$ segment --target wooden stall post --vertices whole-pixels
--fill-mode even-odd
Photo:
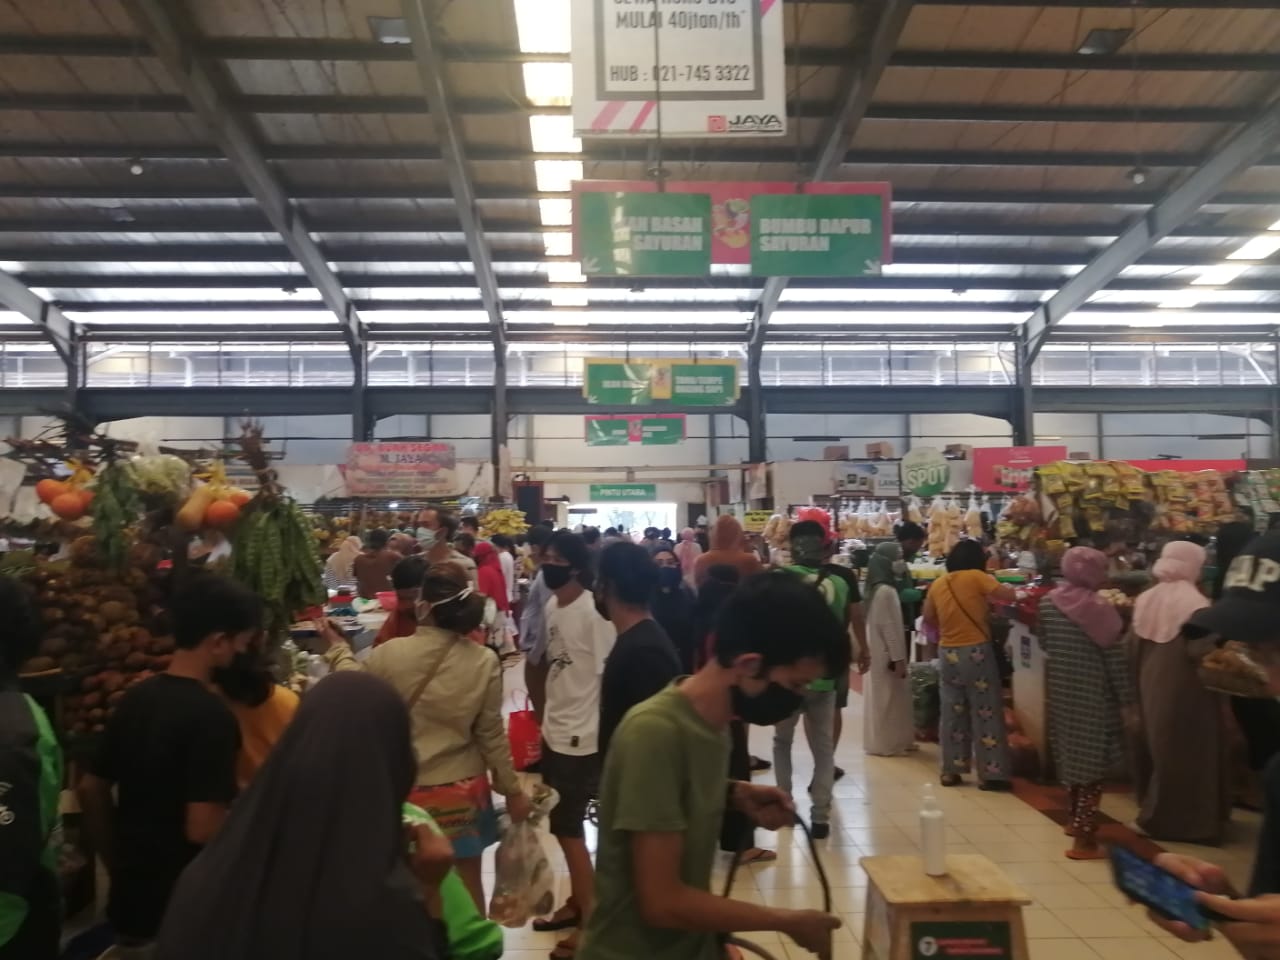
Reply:
[[[1021,907],[1031,902],[1025,893],[1011,883],[994,863],[980,855],[950,855],[946,858],[948,874],[937,877],[926,875],[919,856],[873,856],[860,860],[869,877],[863,936],[863,960],[955,960],[980,957],[984,960],[1029,960]]]

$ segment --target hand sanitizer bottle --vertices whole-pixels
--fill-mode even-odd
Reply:
[[[945,845],[946,828],[943,811],[939,809],[932,784],[925,784],[920,812],[920,844],[925,873],[931,876],[941,876],[946,874]]]

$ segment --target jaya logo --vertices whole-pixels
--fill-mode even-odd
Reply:
[[[755,115],[748,114],[729,117],[722,115],[707,115],[707,131],[713,133],[773,133],[782,132],[784,128],[781,118],[777,114]]]

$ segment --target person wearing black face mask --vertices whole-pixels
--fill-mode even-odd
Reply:
[[[263,648],[263,639],[260,634],[246,649],[235,654],[229,666],[215,669],[213,676],[214,685],[223,695],[240,728],[241,743],[236,766],[237,785],[242,792],[291,722],[300,702],[297,694],[275,682]]]
[[[606,663],[601,682],[599,744],[600,755],[605,756],[610,738],[628,710],[667,687],[681,672],[676,646],[650,611],[650,598],[654,595],[662,572],[641,546],[617,542],[601,553],[594,594],[597,611],[614,625],[618,637]]]
[[[753,576],[728,600],[717,623],[712,658],[698,672],[632,708],[612,736],[602,778],[597,873],[598,905],[587,926],[577,960],[606,960],[620,955],[618,944],[625,945],[626,957],[719,957],[718,937],[741,931],[779,931],[810,952],[830,955],[832,932],[841,925],[838,917],[815,910],[791,910],[719,897],[709,890],[722,817],[729,804],[766,829],[779,829],[795,823],[795,806],[779,788],[729,780],[728,726],[734,716],[769,725],[795,712],[808,683],[849,668],[850,643],[817,592],[794,575],[780,572]]]
[[[542,723],[543,745],[541,769],[544,781],[561,797],[549,816],[550,831],[560,844],[569,872],[573,898],[547,920],[534,922],[534,929],[541,932],[579,927],[591,913],[593,898],[593,867],[583,824],[589,802],[596,795],[602,751],[599,739],[601,677],[616,638],[615,628],[598,612],[597,598],[591,593],[591,556],[582,536],[563,530],[555,534],[545,550],[540,574],[553,596],[546,606],[547,662],[546,698]],[[556,946],[553,957],[570,957],[578,945],[575,934]]]
[[[692,591],[685,582],[680,562],[673,551],[663,550],[654,554],[653,559],[657,567],[658,585],[652,601],[653,617],[670,638],[679,656],[682,672],[693,673],[696,668],[698,640],[695,636],[694,623],[695,598]]]

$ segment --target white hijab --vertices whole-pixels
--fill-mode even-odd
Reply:
[[[1175,541],[1166,544],[1152,570],[1158,582],[1139,597],[1135,605],[1133,628],[1138,636],[1158,644],[1168,643],[1178,636],[1186,623],[1195,612],[1209,606],[1211,602],[1196,588],[1206,559],[1206,551],[1201,547],[1188,541]]]

